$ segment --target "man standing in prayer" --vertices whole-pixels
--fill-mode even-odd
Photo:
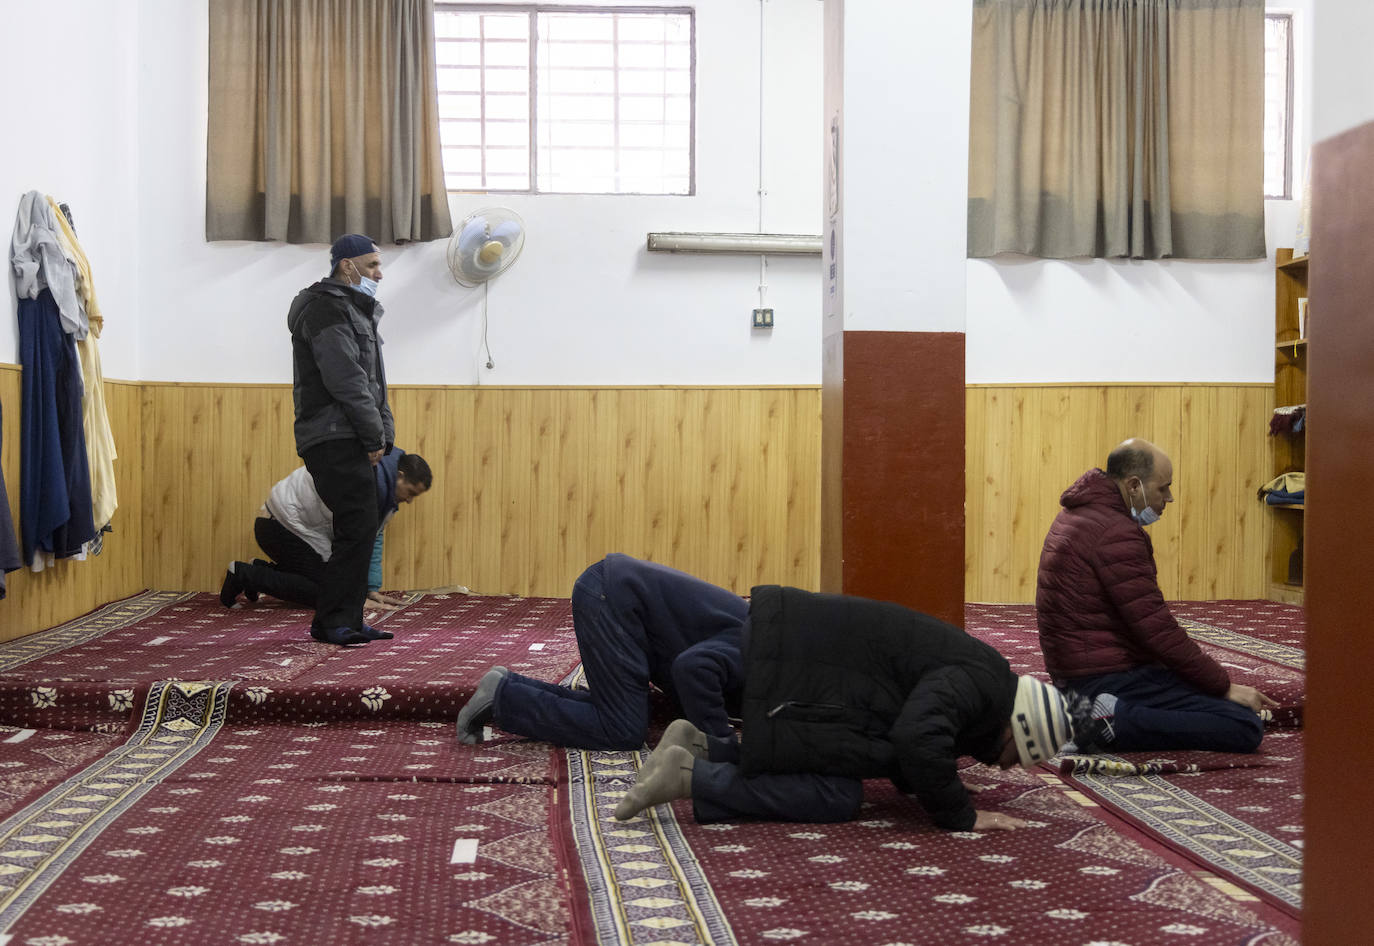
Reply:
[[[333,533],[331,553],[321,575],[310,634],[314,639],[342,646],[367,642],[363,615],[369,565],[379,523],[373,467],[392,447],[395,429],[388,401],[378,325],[384,310],[374,297],[383,274],[378,249],[370,237],[350,233],[336,239],[331,249],[330,275],[300,292],[291,305],[287,320],[293,344],[293,392],[296,447],[320,497],[332,513]]]
[[[1090,469],[1061,495],[1061,509],[1046,537],[1039,565],[1036,605],[1040,642],[1049,674],[1056,684],[1092,700],[1098,738],[1078,746],[1079,751],[1200,750],[1251,752],[1258,748],[1263,734],[1262,709],[1279,705],[1254,687],[1231,682],[1228,671],[1199,647],[1174,618],[1159,589],[1152,543],[1145,531],[1173,501],[1171,460],[1156,445],[1138,438],[1125,441],[1110,452],[1105,470]]]
[[[864,779],[886,777],[915,797],[936,825],[947,830],[1012,830],[1026,822],[1001,812],[977,810],[959,776],[958,759],[966,755],[1003,769],[1019,764],[1029,769],[1054,756],[1074,732],[1068,699],[1048,683],[1016,674],[998,651],[954,626],[897,604],[776,586],[758,586],[751,592],[744,653],[743,739],[705,734],[684,719],[673,722],[614,814],[623,821],[654,805],[690,796],[697,821],[707,823],[746,818],[830,823],[854,818],[861,806]]]

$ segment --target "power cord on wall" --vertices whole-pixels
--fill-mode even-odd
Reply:
[[[482,330],[482,343],[486,353],[487,359],[485,365],[486,369],[490,370],[494,369],[494,362],[488,342],[488,308],[487,304],[488,300],[489,286],[489,282],[483,282]]]

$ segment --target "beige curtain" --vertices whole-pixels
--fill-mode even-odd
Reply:
[[[1263,128],[1264,0],[974,0],[969,169],[968,252],[972,258],[1014,253],[1048,258],[1093,257],[1240,259],[1263,257]]]
[[[294,243],[330,243],[340,234],[360,231],[381,244],[446,237],[451,231],[439,136],[432,0],[209,0],[209,114],[206,208],[206,240],[279,240]]]

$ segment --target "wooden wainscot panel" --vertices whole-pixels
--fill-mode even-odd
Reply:
[[[435,475],[431,492],[400,512],[388,530],[383,577],[388,588],[423,588],[460,584],[480,592],[566,596],[583,567],[614,550],[670,564],[743,593],[760,580],[815,587],[818,568],[819,390],[812,388],[545,388],[393,386],[398,445],[425,456]],[[156,588],[217,590],[227,562],[256,554],[251,522],[272,484],[299,464],[292,447],[290,386],[151,384],[144,386],[145,464],[161,473],[145,485],[146,528],[145,573]]]
[[[1168,599],[1264,598],[1267,519],[1254,494],[1264,480],[1269,448],[1264,437],[1273,403],[1269,385],[1084,385],[977,385],[967,387],[967,470],[968,498],[966,596],[969,601],[1033,602],[1040,549],[1063,490],[1088,468],[1104,466],[1108,450],[1129,436],[1142,436],[1158,444],[1173,459],[1175,502],[1151,529],[1162,591]]]
[[[612,550],[653,558],[745,594],[758,581],[816,587],[819,581],[820,443],[821,394],[818,388],[529,388],[397,386],[392,389],[399,445],[426,456],[435,474],[433,490],[400,513],[388,533],[384,581],[392,588],[420,588],[459,584],[483,592],[566,596],[583,567]],[[1164,594],[1169,598],[1264,597],[1269,520],[1254,496],[1270,464],[1266,430],[1273,397],[1267,385],[992,385],[967,387],[966,597],[972,601],[1032,602],[1039,550],[1063,489],[1127,435],[1146,435],[1174,457],[1177,501],[1152,531]],[[217,591],[227,561],[256,555],[251,522],[272,484],[295,467],[290,386],[108,382],[107,395],[119,456],[115,466],[121,504],[102,556],[35,574],[23,570],[8,575],[9,597],[0,604],[0,640],[48,627],[146,587]],[[19,368],[0,365],[5,438],[0,456],[17,524],[19,501]]]

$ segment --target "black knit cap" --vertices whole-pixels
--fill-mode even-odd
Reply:
[[[341,260],[354,258],[374,252],[376,243],[369,236],[358,234],[346,234],[338,238],[333,244],[331,250],[331,273],[336,270]]]

